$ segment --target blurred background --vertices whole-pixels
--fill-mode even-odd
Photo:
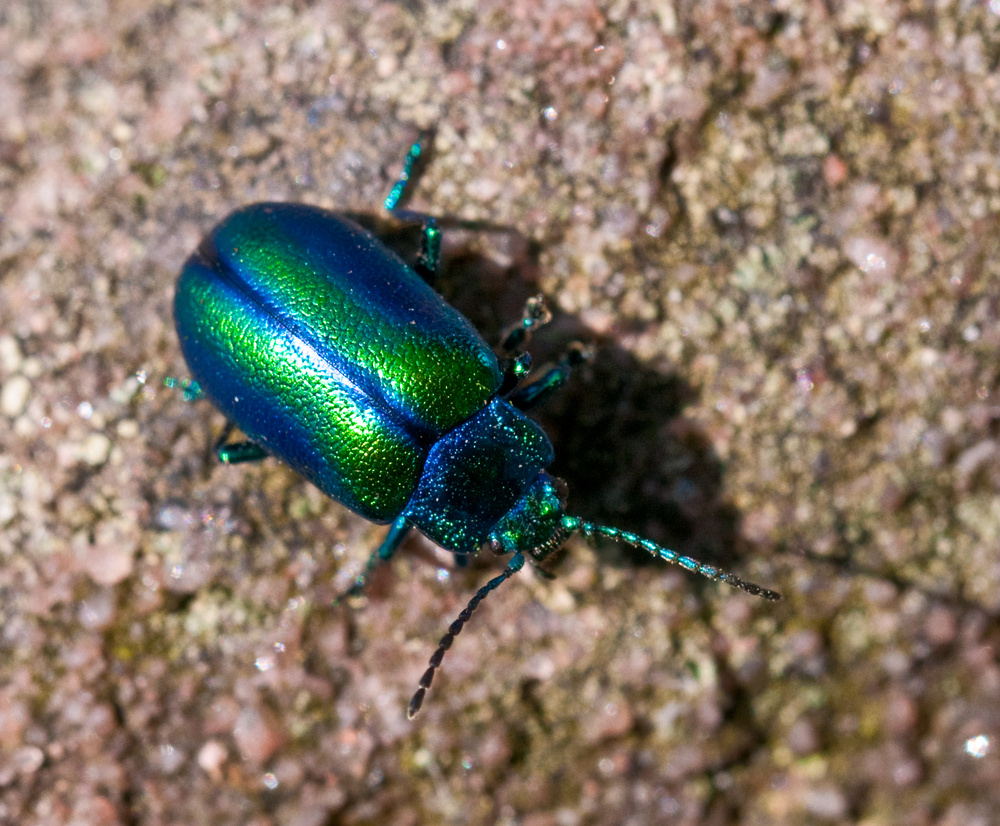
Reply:
[[[403,824],[995,824],[1000,803],[1000,328],[1000,2],[983,2],[494,2],[4,1],[0,19],[0,824],[40,824]],[[335,504],[272,459],[254,466],[219,467],[210,450],[223,419],[163,381],[187,376],[170,317],[175,275],[202,235],[235,206],[264,199],[304,201],[362,216],[405,252],[413,243],[380,210],[412,140],[430,129],[432,152],[410,204],[449,220],[440,290],[494,342],[533,293],[545,294],[556,318],[532,343],[537,365],[580,340],[595,354],[539,417],[554,442],[572,513],[634,531],[784,593],[772,605],[605,542],[572,541],[554,582],[525,571],[487,600],[449,654],[419,719],[408,723],[404,709],[436,641],[473,593],[504,564],[485,552],[466,568],[416,536],[353,606],[330,607],[385,533]]]

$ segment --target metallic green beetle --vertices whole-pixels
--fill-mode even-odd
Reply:
[[[529,303],[522,320],[500,347],[500,359],[470,323],[427,285],[439,261],[440,232],[433,218],[397,209],[422,147],[416,143],[385,206],[397,216],[422,223],[422,249],[416,266],[412,268],[368,232],[342,215],[299,203],[257,203],[235,211],[215,227],[185,264],[176,287],[174,317],[183,352],[198,387],[230,421],[219,443],[219,458],[234,463],[275,455],[328,495],[369,520],[393,526],[350,592],[360,591],[377,562],[390,558],[412,527],[459,557],[476,553],[484,543],[511,557],[506,569],[477,592],[440,642],[409,706],[409,717],[416,715],[443,656],[482,599],[530,560],[541,564],[574,533],[612,538],[769,600],[779,595],[632,534],[565,514],[561,485],[545,471],[553,459],[552,445],[540,427],[525,414],[565,382],[578,357],[571,353],[536,381],[522,383],[530,362],[521,348],[548,315],[538,298]],[[234,425],[247,434],[248,442],[226,444]]]

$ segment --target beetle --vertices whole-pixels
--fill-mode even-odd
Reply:
[[[406,157],[403,170],[384,205],[399,220],[421,225],[421,247],[413,267],[345,215],[299,203],[255,203],[230,213],[207,235],[183,266],[175,292],[174,317],[182,351],[194,380],[193,395],[205,395],[228,419],[215,448],[220,461],[234,463],[274,456],[288,464],[327,495],[368,520],[392,527],[348,593],[359,592],[376,565],[390,558],[413,528],[462,561],[486,545],[510,559],[504,571],[479,589],[441,639],[409,705],[408,717],[417,715],[443,657],[483,599],[523,567],[526,558],[542,570],[571,535],[602,536],[628,544],[688,570],[773,601],[780,595],[631,533],[566,514],[564,484],[547,473],[554,451],[542,428],[525,414],[560,388],[582,356],[574,350],[541,376],[527,381],[531,361],[523,347],[550,315],[539,298],[529,301],[522,318],[495,352],[465,318],[428,285],[439,268],[441,233],[435,218],[399,207],[424,146],[417,141]],[[247,441],[229,442],[234,427],[246,434]]]

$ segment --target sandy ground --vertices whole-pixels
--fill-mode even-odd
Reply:
[[[1000,218],[1000,2],[982,2],[470,2],[204,2],[0,0],[0,824],[346,825],[351,824],[987,824],[1000,822]],[[350,514],[273,460],[249,467],[219,467],[210,454],[222,417],[163,382],[186,374],[170,315],[175,276],[202,234],[233,207],[260,199],[299,200],[376,217],[410,142],[426,128],[437,132],[413,205],[490,231],[450,230],[440,290],[493,341],[533,292],[546,295],[557,317],[534,347],[539,364],[573,339],[588,342],[595,356],[539,417],[553,440],[573,513],[635,531],[783,592],[773,605],[606,544],[574,540],[554,582],[524,572],[486,602],[450,654],[421,717],[408,723],[404,708],[437,637],[502,561],[484,553],[466,569],[418,537],[374,581],[362,605],[330,607],[385,531]]]

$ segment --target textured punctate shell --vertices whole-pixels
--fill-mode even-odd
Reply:
[[[302,204],[254,204],[231,214],[209,234],[182,270],[175,298],[175,318],[183,352],[195,379],[215,405],[257,443],[286,462],[328,494],[372,521],[387,522],[400,513],[417,485],[428,450],[437,439],[482,409],[497,391],[502,377],[495,355],[471,324],[419,278],[405,263],[362,228],[335,213]]]

